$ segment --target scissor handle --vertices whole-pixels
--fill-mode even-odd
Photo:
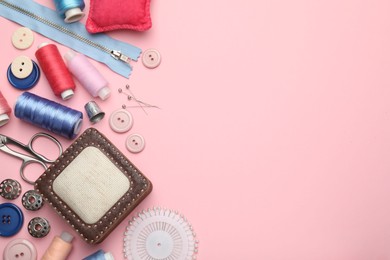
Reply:
[[[35,155],[38,158],[44,162],[49,163],[53,163],[55,162],[57,158],[52,160],[49,159],[34,150],[33,145],[34,141],[41,137],[46,138],[54,142],[57,146],[59,150],[59,156],[61,156],[63,152],[63,149],[61,143],[54,137],[48,134],[44,133],[38,133],[34,135],[33,135],[30,140],[27,146],[31,154]]]
[[[47,167],[45,163],[39,160],[31,158],[32,159],[27,160],[23,160],[23,162],[20,168],[20,175],[23,180],[30,184],[34,185],[35,182],[30,180],[25,176],[24,171],[25,167],[30,164],[35,163],[41,164],[46,171]]]

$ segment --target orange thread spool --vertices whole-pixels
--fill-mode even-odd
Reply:
[[[43,43],[45,44],[41,44],[35,54],[40,66],[46,77],[55,95],[60,97],[64,100],[71,98],[74,94],[75,84],[71,75],[56,45],[52,44],[47,44]]]
[[[61,237],[55,236],[49,247],[46,251],[41,260],[66,260],[72,248],[72,246],[71,242],[73,238],[73,236],[66,232],[62,232]]]

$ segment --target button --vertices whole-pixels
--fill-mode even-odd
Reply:
[[[8,243],[3,252],[3,259],[6,260],[36,260],[37,258],[37,252],[35,247],[32,243],[25,239],[20,239],[20,238],[12,241]]]
[[[32,71],[30,75],[23,79],[17,78],[13,73],[11,68],[12,64],[8,67],[7,75],[9,83],[14,87],[17,89],[22,90],[26,90],[30,89],[36,85],[40,77],[40,70],[37,64],[33,61],[32,60],[33,67]]]
[[[124,109],[120,109],[113,112],[110,117],[109,123],[112,130],[119,133],[123,133],[129,131],[131,128],[133,124],[133,118],[130,112]]]
[[[19,182],[15,180],[11,179],[4,179],[0,184],[0,194],[3,198],[11,200],[13,200],[20,196],[21,190],[21,186]]]
[[[129,136],[128,137],[126,140],[126,146],[129,151],[133,153],[138,153],[140,152],[144,149],[145,145],[145,141],[143,137],[139,134],[133,134]]]
[[[31,73],[33,70],[33,64],[31,59],[25,56],[17,56],[19,57],[15,58],[11,64],[11,71],[14,76],[19,79],[24,79],[28,77]]]
[[[43,205],[43,201],[44,203],[42,196],[37,191],[33,190],[28,190],[30,191],[25,192],[22,198],[22,203],[24,207],[28,210],[34,211],[39,210]]]
[[[28,48],[32,45],[34,40],[34,36],[33,31],[26,27],[21,27],[14,32],[12,36],[12,43],[15,48],[23,50]]]
[[[32,237],[39,238],[45,237],[50,231],[50,227],[51,229],[49,222],[44,218],[40,217],[36,217],[32,219],[31,219],[29,223],[28,224],[28,231]]]
[[[155,49],[149,49],[144,52],[142,57],[142,61],[145,67],[152,69],[157,67],[160,65],[161,61],[161,56],[159,52]]]
[[[7,237],[12,236],[19,232],[19,231],[22,227],[24,218],[22,212],[19,207],[12,203],[2,203],[4,204],[0,204],[0,236]]]

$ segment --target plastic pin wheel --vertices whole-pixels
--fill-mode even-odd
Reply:
[[[141,212],[129,222],[125,233],[124,244],[124,254],[126,259],[130,260],[187,260],[196,259],[196,255],[198,250],[198,242],[191,226],[184,216],[175,211],[159,208],[152,208]]]

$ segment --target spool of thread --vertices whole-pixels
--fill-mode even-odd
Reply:
[[[98,250],[98,251],[89,256],[88,255],[85,259],[84,257],[83,260],[115,260],[113,256],[110,252],[105,253],[103,250]]]
[[[0,126],[2,126],[9,122],[11,111],[12,111],[10,106],[9,105],[7,101],[1,92],[0,93]]]
[[[83,8],[84,10],[85,4],[83,0],[54,0],[54,3],[57,11],[61,16],[65,18],[64,21],[67,23],[72,23],[80,20],[86,15],[82,12]]]
[[[60,237],[56,236],[52,241],[49,247],[46,251],[41,260],[66,260],[72,248],[72,244],[73,236],[67,232],[63,232]]]
[[[37,126],[48,130],[56,134],[58,134],[70,139],[75,138],[80,131],[82,123],[83,116],[82,112],[70,108],[50,100],[41,97],[28,92],[24,92],[17,99],[14,111],[16,117],[22,120]]]
[[[85,56],[81,54],[77,54],[70,49],[64,56],[65,60],[67,61],[68,69],[81,84],[81,85],[85,87],[88,92],[94,97],[99,96],[102,100],[106,100],[110,96],[111,92],[110,88],[108,86],[108,82],[101,74],[88,60]]]
[[[61,56],[59,51],[56,45],[52,44],[42,43],[38,48],[35,54],[40,66],[46,77],[55,95],[60,97],[64,100],[71,98],[74,94],[75,84],[71,75],[64,61]]]

